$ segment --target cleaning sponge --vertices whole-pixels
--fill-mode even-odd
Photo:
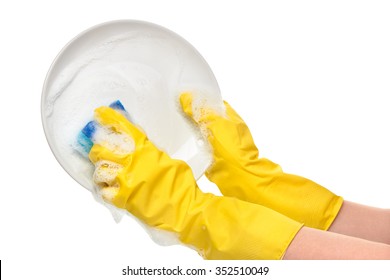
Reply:
[[[99,135],[99,130],[105,129],[100,126],[94,121],[89,121],[83,128],[79,133],[77,137],[77,142],[75,148],[80,154],[86,158],[88,158],[88,155],[94,143],[95,142],[102,139],[95,139],[101,137],[95,137]],[[118,100],[110,104],[109,107],[126,115],[128,115],[122,103]],[[115,142],[121,142],[120,140]],[[107,135],[107,133],[104,134]],[[112,144],[112,138],[111,141]]]

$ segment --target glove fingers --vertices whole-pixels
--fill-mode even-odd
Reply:
[[[92,163],[96,164],[98,162],[103,160],[113,162],[119,164],[124,165],[127,160],[128,160],[129,154],[126,154],[116,153],[110,149],[107,148],[99,144],[94,144],[91,149],[89,153],[89,157]]]
[[[116,183],[116,178],[119,172],[123,169],[122,165],[117,163],[105,160],[101,160],[101,161],[96,162],[95,167],[94,177],[93,178],[95,183],[100,186],[106,188],[104,187],[114,186]]]
[[[198,124],[206,124],[220,117],[215,111],[211,109],[206,107],[202,102],[196,102],[193,97],[194,96],[190,93],[184,93],[180,95],[180,103],[183,110],[186,114],[188,116],[195,122]],[[195,103],[200,103],[198,104]]]
[[[95,118],[98,123],[104,127],[108,127],[109,128],[116,132],[123,132],[127,134],[132,137],[136,144],[142,142],[146,140],[146,136],[143,132],[130,122],[129,122],[125,116],[111,108],[103,106],[95,109]]]
[[[180,96],[180,102],[182,109],[186,115],[193,119],[193,110],[192,106],[193,100],[192,94],[188,93],[182,93]]]
[[[124,167],[120,164],[106,160],[101,160],[95,163],[95,170],[93,176],[93,180],[96,185],[99,186],[98,192],[102,197],[106,201],[112,201],[119,191],[119,186],[116,179],[119,173]]]

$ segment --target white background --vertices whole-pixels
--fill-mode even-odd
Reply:
[[[390,79],[390,3],[386,1],[156,1],[149,0],[136,1],[37,1],[1,1],[0,8],[1,139],[0,250],[4,279],[126,279],[120,275],[123,267],[141,265],[155,268],[163,265],[170,266],[205,267],[219,264],[242,265],[248,262],[218,263],[203,261],[194,251],[181,246],[163,247],[156,245],[135,221],[128,219],[116,225],[109,212],[97,202],[60,167],[50,150],[41,125],[40,104],[42,85],[51,63],[64,45],[80,32],[98,23],[118,19],[136,19],[150,21],[169,28],[193,44],[209,63],[219,83],[223,95],[247,122],[262,154],[280,164],[288,172],[305,176],[325,186],[346,199],[360,203],[385,208],[390,208]],[[249,262],[257,265],[268,264],[275,272],[268,279],[301,278],[305,275],[317,274],[316,279],[326,279],[340,274],[335,271],[340,268],[345,276],[368,275],[388,266],[388,262],[351,263],[317,262]],[[202,188],[214,188],[202,180]]]

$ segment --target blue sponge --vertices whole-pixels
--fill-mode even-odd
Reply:
[[[77,137],[77,143],[75,148],[79,152],[84,156],[87,157],[93,145],[93,143],[92,139],[97,129],[98,125],[95,121],[89,121],[79,133]],[[126,112],[126,111],[122,103],[118,100],[109,105],[109,107],[115,110]]]

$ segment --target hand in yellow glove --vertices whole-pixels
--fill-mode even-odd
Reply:
[[[186,163],[171,158],[165,153],[156,148],[147,138],[145,134],[133,125],[120,113],[108,107],[101,107],[95,110],[95,120],[109,132],[109,136],[120,139],[129,147],[130,139],[134,140],[134,149],[124,148],[110,143],[110,137],[105,137],[103,142],[94,144],[89,155],[90,159],[96,166],[94,181],[99,185],[106,200],[119,208],[125,209],[151,227],[174,232],[183,243],[192,246],[197,249],[199,253],[207,259],[280,259],[296,234],[303,225],[272,210],[262,206],[228,197],[220,197],[205,193],[198,188],[190,168]]]
[[[284,173],[280,166],[265,158],[259,158],[259,154],[247,125],[228,103],[224,102],[226,110],[225,115],[219,114],[209,108],[194,108],[193,95],[189,93],[185,93],[180,96],[180,102],[184,112],[207,134],[207,139],[211,146],[213,153],[213,163],[207,171],[206,176],[219,187],[222,194],[266,206],[310,227],[327,230],[335,218],[342,204],[343,199],[314,182],[299,176]]]

